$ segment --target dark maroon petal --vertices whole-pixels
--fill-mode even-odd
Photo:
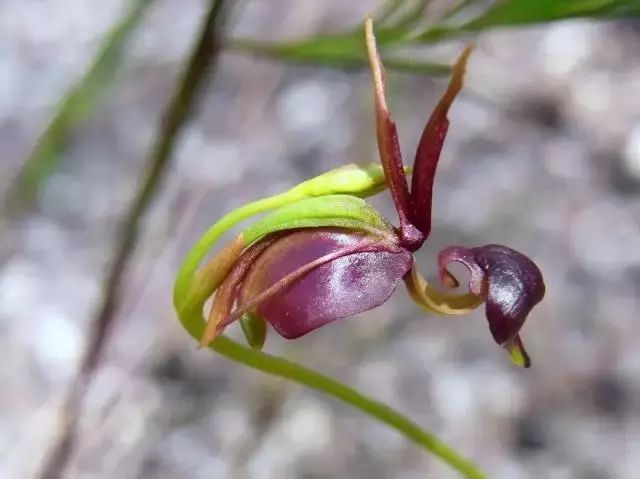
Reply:
[[[423,132],[415,157],[411,193],[416,216],[416,225],[425,236],[429,236],[431,228],[433,185],[440,154],[448,130],[449,122],[446,116],[438,119],[434,124],[430,121]]]
[[[270,296],[255,307],[255,312],[269,322],[279,334],[288,339],[296,338],[335,320],[377,307],[389,298],[402,278],[409,270],[412,264],[412,257],[410,253],[393,245],[372,243],[371,237],[364,234],[328,228],[315,228],[296,231],[274,243],[260,256],[246,277],[239,298],[239,307],[252,301],[254,297],[315,260],[336,251],[355,251],[314,268],[276,294]]]
[[[472,274],[469,283],[470,292],[486,297],[486,314],[492,335],[497,343],[501,345],[515,338],[533,307],[543,299],[545,292],[545,287],[542,275],[538,267],[528,258],[521,253],[502,245],[488,245],[480,247],[470,248],[455,246],[443,250],[439,255],[439,265],[442,276],[446,271],[446,267],[449,262],[458,262],[464,264]]]
[[[427,237],[430,233],[431,227],[433,184],[440,155],[449,125],[447,116],[449,108],[462,87],[466,64],[471,48],[467,47],[460,56],[454,66],[452,76],[448,88],[434,109],[422,133],[414,160],[411,189],[411,198],[415,214],[415,226]]]

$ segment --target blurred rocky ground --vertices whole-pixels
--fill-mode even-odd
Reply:
[[[434,234],[421,255],[422,271],[434,273],[436,251],[448,244],[506,243],[534,258],[545,274],[548,294],[522,331],[534,363],[531,370],[516,370],[491,339],[482,312],[454,320],[428,316],[411,303],[402,287],[386,305],[289,343],[271,334],[266,348],[333,375],[402,410],[476,462],[495,479],[637,479],[640,469],[640,210],[640,76],[639,22],[574,22],[480,35],[470,64],[467,85],[451,113],[451,126],[436,185]],[[105,358],[92,381],[80,422],[79,438],[66,473],[66,478],[374,479],[453,478],[457,475],[393,432],[348,407],[309,390],[246,369],[196,348],[178,324],[171,306],[172,279],[181,258],[198,235],[217,217],[249,200],[276,192],[309,176],[346,163],[376,161],[369,74],[298,66],[225,53],[195,118],[179,142],[170,173],[145,221],[142,239],[126,275],[125,293]],[[100,297],[118,223],[129,205],[161,113],[206,2],[202,0],[161,0],[153,7],[130,46],[125,65],[99,114],[75,131],[65,159],[40,192],[35,210],[1,233],[7,254],[0,270],[0,387],[0,479],[34,478],[60,430],[61,407],[86,344],[88,327]],[[103,35],[124,11],[127,1],[3,0],[0,4],[0,188],[6,188],[52,114],[60,96],[86,68]],[[234,32],[254,38],[281,38],[337,29],[360,21],[376,2],[253,0],[236,10]],[[407,161],[411,161],[417,138],[446,81],[390,72],[388,93]],[[460,49],[460,41],[431,49],[433,58],[450,61]],[[389,200],[383,195],[373,201],[393,218]]]

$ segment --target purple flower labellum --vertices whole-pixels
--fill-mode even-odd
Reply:
[[[451,275],[446,268],[448,263],[453,262],[461,263],[470,271],[469,290],[475,294],[484,297],[486,302],[486,313],[491,333],[495,341],[514,354],[521,353],[525,359],[525,363],[530,362],[518,334],[532,308],[544,298],[545,288],[542,274],[536,264],[521,253],[502,245],[491,244],[482,247],[468,248],[457,246],[451,246],[440,252],[438,259],[441,278],[447,277]]]
[[[202,345],[206,345],[234,321],[241,319],[243,328],[251,344],[261,348],[268,324],[287,340],[297,338],[336,320],[375,308],[385,302],[403,279],[414,301],[430,311],[445,314],[464,314],[484,303],[491,333],[496,342],[507,350],[516,364],[527,367],[531,363],[518,334],[532,308],[542,300],[545,290],[542,275],[536,265],[524,255],[506,246],[492,245],[468,248],[457,246],[446,248],[438,256],[440,279],[445,287],[452,288],[459,286],[457,279],[446,269],[449,262],[460,262],[471,272],[467,294],[443,293],[427,283],[416,268],[413,255],[430,235],[432,224],[432,197],[436,169],[449,125],[448,110],[462,87],[464,74],[471,47],[466,48],[455,64],[448,88],[434,109],[422,133],[415,156],[410,190],[400,150],[395,123],[391,119],[385,96],[384,72],[376,47],[371,19],[365,23],[367,49],[373,76],[377,139],[384,178],[398,214],[399,226],[393,227],[364,201],[353,198],[376,192],[376,181],[352,168],[324,175],[298,186],[298,190],[306,188],[321,198],[294,203],[288,210],[281,209],[249,229],[245,249],[237,255],[238,247],[228,250],[238,256],[217,287]],[[349,195],[348,181],[342,174],[355,178],[353,195]],[[323,182],[327,177],[336,182],[323,194]],[[228,265],[229,256],[219,260]]]
[[[256,313],[267,321],[282,337],[294,339],[337,319],[356,314],[377,307],[388,299],[412,266],[412,255],[404,249],[392,244],[385,244],[361,234],[333,229],[314,228],[296,231],[273,244],[262,253],[246,277],[240,293],[239,308],[270,287],[275,291],[267,296],[255,307]],[[288,282],[287,277],[309,264],[333,253],[336,258],[322,263],[295,281]]]

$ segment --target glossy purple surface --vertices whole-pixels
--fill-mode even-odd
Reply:
[[[426,237],[430,236],[432,223],[432,206],[433,186],[437,167],[441,151],[445,140],[449,125],[447,117],[440,118],[436,116],[426,126],[417,149],[412,178],[411,197],[416,220],[416,226]]]
[[[447,248],[440,253],[439,258],[441,273],[446,270],[446,264],[453,261],[462,263],[471,271],[469,289],[476,294],[480,294],[486,297],[486,314],[492,335],[498,344],[502,344],[511,339],[518,333],[533,307],[543,299],[545,292],[544,280],[538,267],[528,257],[506,246],[492,244],[480,247],[470,248],[455,246]]]
[[[432,226],[432,201],[434,180],[440,156],[449,126],[448,111],[462,87],[466,66],[472,47],[468,46],[458,58],[454,66],[448,87],[433,110],[421,136],[416,152],[413,167],[411,186],[411,200],[415,221],[414,225],[422,232],[426,239],[430,234]]]
[[[327,254],[346,248],[364,248],[368,250],[346,255],[317,267],[278,293],[265,300],[255,308],[255,312],[269,322],[279,334],[288,339],[294,339],[337,319],[369,310],[382,304],[389,298],[402,278],[409,270],[413,261],[410,253],[393,245],[378,242],[374,247],[366,234],[327,228],[314,228],[293,232],[272,245],[259,257],[246,278],[239,297],[240,306],[294,271]]]

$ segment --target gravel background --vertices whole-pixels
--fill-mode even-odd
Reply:
[[[400,409],[477,462],[495,479],[636,479],[640,470],[640,366],[638,320],[640,283],[640,63],[636,60],[640,33],[638,22],[592,23],[578,21],[524,30],[482,34],[470,63],[467,86],[451,112],[451,127],[436,185],[434,234],[419,257],[423,272],[434,272],[436,251],[448,244],[505,243],[532,256],[544,272],[548,293],[523,330],[535,366],[528,371],[516,370],[490,338],[482,312],[454,320],[424,316],[401,287],[385,306],[325,328],[292,343],[270,335],[267,347],[336,377]],[[459,477],[395,433],[333,400],[198,351],[179,326],[170,305],[172,279],[182,255],[207,224],[246,201],[277,192],[312,175],[349,162],[369,162],[376,158],[369,74],[287,65],[225,53],[197,115],[181,139],[169,175],[145,221],[142,240],[126,275],[125,293],[103,362],[92,381],[80,421],[79,439],[66,472],[66,478],[219,478],[223,479],[448,478]],[[151,9],[129,47],[126,63],[98,114],[75,131],[65,159],[40,192],[35,211],[1,233],[6,256],[0,270],[0,348],[7,363],[0,368],[0,479],[34,478],[59,431],[61,407],[84,350],[91,316],[98,304],[117,225],[129,205],[167,97],[205,4],[202,0],[161,0]],[[5,189],[55,109],[57,98],[82,74],[108,28],[125,10],[123,0],[2,0],[0,12],[0,188]],[[357,23],[376,2],[253,0],[237,12],[235,32],[257,38],[284,38]],[[407,160],[411,160],[417,137],[446,80],[389,73],[389,98]],[[461,49],[458,42],[433,49],[433,57],[448,61]],[[373,202],[394,218],[386,194]]]

